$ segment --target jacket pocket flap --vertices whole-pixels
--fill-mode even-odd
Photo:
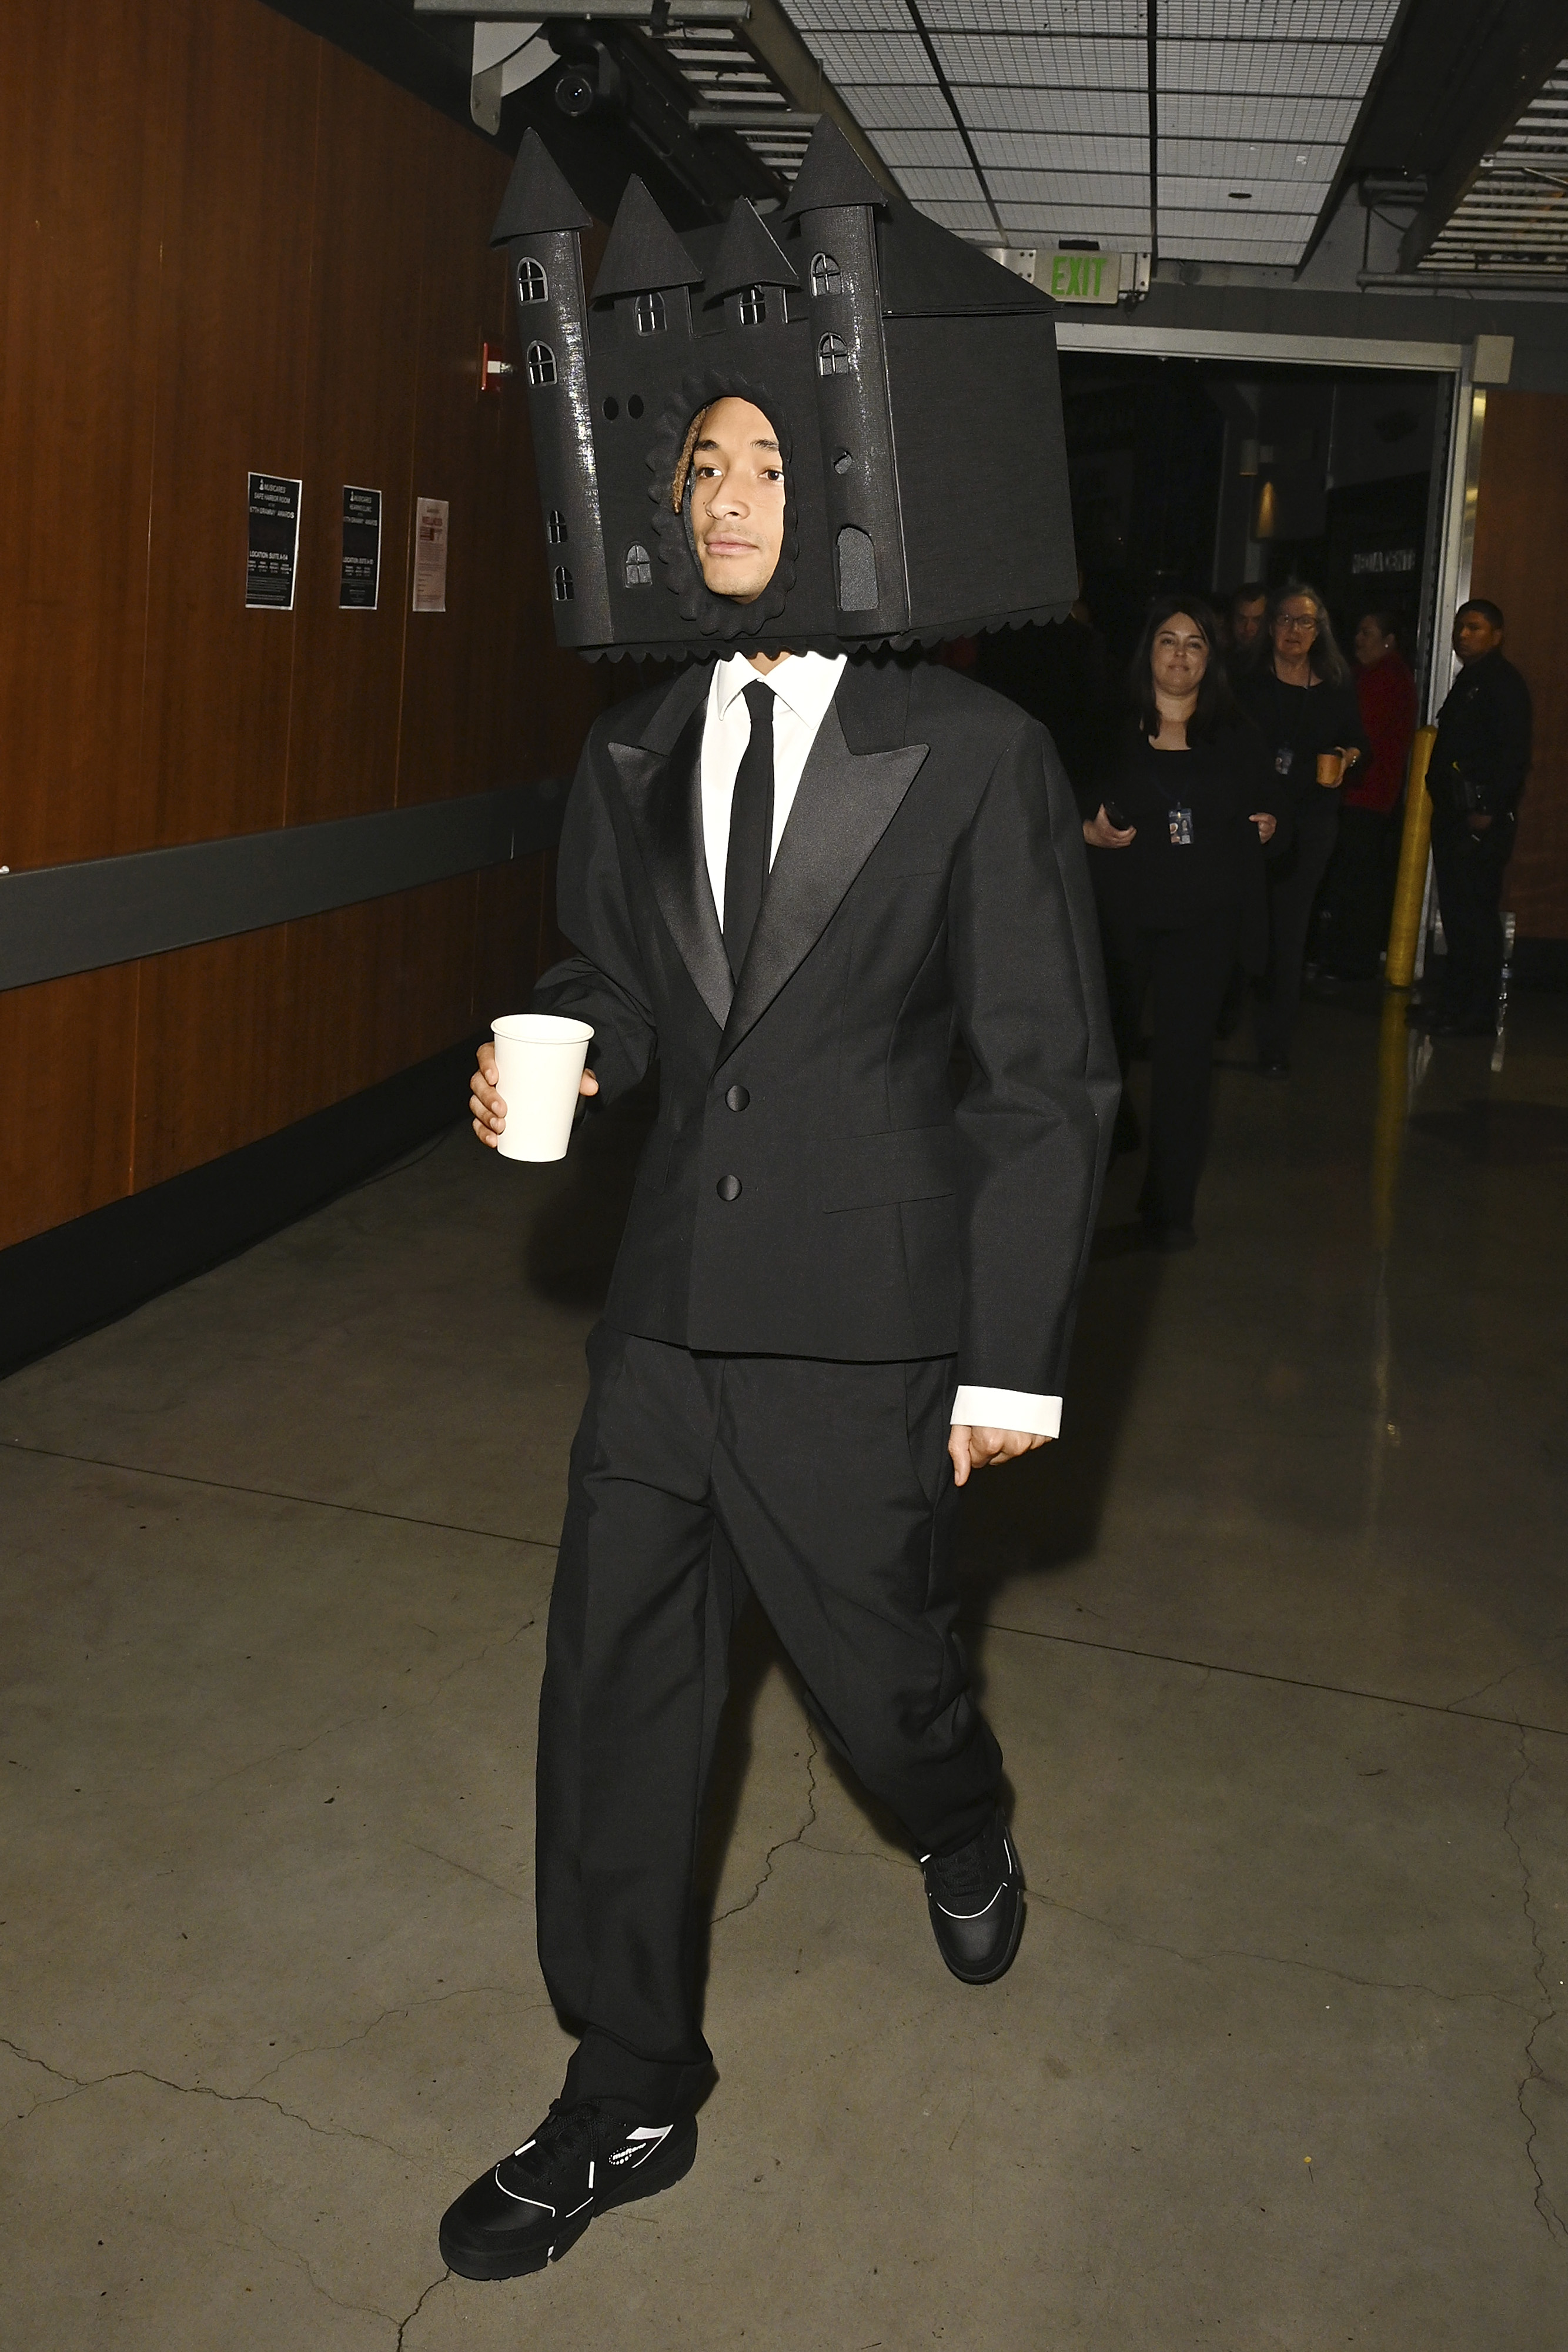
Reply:
[[[950,1125],[841,1139],[822,1148],[821,1197],[823,1211],[834,1212],[946,1196],[956,1191],[956,1138]]]

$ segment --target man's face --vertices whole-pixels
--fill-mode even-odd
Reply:
[[[777,568],[783,543],[785,478],[774,427],[759,408],[742,399],[727,395],[706,410],[693,453],[691,503],[693,534],[705,583],[712,592],[747,604],[765,591]]]
[[[1495,626],[1485,614],[1473,608],[1467,608],[1458,614],[1454,630],[1454,648],[1461,663],[1468,664],[1481,658],[1500,646],[1503,640],[1503,632]]]
[[[1257,599],[1239,600],[1231,606],[1230,629],[1232,645],[1239,649],[1248,649],[1256,645],[1261,634],[1267,599],[1260,595]]]

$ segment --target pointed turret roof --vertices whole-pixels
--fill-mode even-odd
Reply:
[[[890,193],[873,178],[831,117],[822,116],[814,131],[791,193],[784,207],[785,216],[792,218],[810,210],[866,205],[886,205]]]
[[[714,260],[705,280],[705,292],[711,299],[753,285],[795,287],[800,283],[796,271],[749,200],[740,197],[734,205]]]
[[[633,175],[629,181],[608,240],[591,299],[596,299],[702,282],[702,274],[639,177]]]
[[[517,236],[550,231],[580,230],[591,226],[591,219],[552,159],[537,130],[528,129],[491,235],[491,246],[499,246]]]

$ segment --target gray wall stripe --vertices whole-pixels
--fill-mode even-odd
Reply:
[[[0,876],[0,990],[7,990],[308,916],[493,865],[556,845],[567,798],[563,782],[550,781],[353,817]]]

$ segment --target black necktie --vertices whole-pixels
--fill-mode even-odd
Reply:
[[[737,771],[732,801],[725,878],[724,942],[733,975],[739,977],[767,886],[770,859],[774,793],[773,724],[774,692],[760,679],[744,690],[750,719],[750,735]]]

